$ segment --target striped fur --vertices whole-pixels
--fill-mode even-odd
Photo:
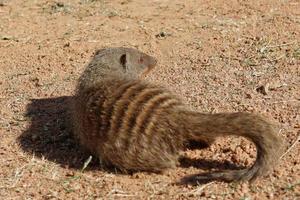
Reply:
[[[75,113],[75,116],[81,116],[75,119],[77,125],[76,129],[77,135],[82,136],[81,141],[83,146],[87,147],[91,152],[95,152],[105,162],[115,165],[121,169],[134,170],[160,171],[166,168],[175,167],[178,155],[178,151],[183,146],[181,136],[174,130],[167,131],[161,126],[163,122],[167,124],[168,120],[165,115],[174,111],[177,107],[183,105],[179,99],[163,88],[140,81],[124,80],[119,82],[114,80],[110,80],[109,87],[105,89],[96,86],[92,89],[80,92],[76,97],[75,111],[79,110],[80,114]],[[111,89],[113,92],[107,96],[99,95]],[[165,142],[166,144],[160,143]],[[157,148],[152,147],[157,146]]]

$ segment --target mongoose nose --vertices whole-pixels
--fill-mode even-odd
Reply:
[[[149,58],[151,58],[150,61],[149,68],[151,69],[155,67],[157,63],[158,62],[156,58],[152,57]]]

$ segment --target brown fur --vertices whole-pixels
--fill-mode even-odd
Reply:
[[[253,166],[249,169],[212,173],[210,178],[217,178],[228,181],[253,180],[259,176],[266,174],[275,164],[279,159],[282,148],[282,139],[277,135],[278,131],[268,120],[258,115],[247,113],[231,113],[205,114],[189,110],[180,99],[164,88],[144,81],[137,78],[150,67],[149,62],[144,67],[130,66],[136,70],[134,75],[129,70],[129,76],[124,71],[96,70],[91,71],[87,68],[86,72],[80,78],[75,97],[73,108],[73,115],[74,131],[83,146],[99,157],[104,162],[113,165],[121,169],[138,171],[142,170],[159,172],[177,165],[179,153],[189,141],[212,143],[218,136],[235,135],[245,137],[255,143],[257,150],[257,158]],[[120,56],[119,52],[113,56],[105,55],[105,50],[103,55],[116,60],[112,62],[107,58],[96,64],[104,69],[114,68]],[[126,54],[141,54],[136,50],[131,52],[127,49]],[[92,81],[89,79],[92,73],[94,77]]]

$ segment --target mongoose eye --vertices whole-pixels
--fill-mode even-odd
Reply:
[[[140,57],[138,61],[140,62],[138,63],[143,63],[144,62],[144,58],[142,57]]]
[[[120,62],[124,69],[126,69],[126,63],[127,61],[126,54],[122,54],[124,55],[121,55],[120,60]]]

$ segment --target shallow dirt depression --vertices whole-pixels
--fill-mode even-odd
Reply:
[[[34,1],[0,0],[0,195],[0,199],[207,199],[300,199],[300,146],[299,142],[300,122],[300,2],[296,0],[279,1],[273,0],[243,1],[157,0],[153,1],[125,0],[106,1],[102,0]],[[124,46],[135,47],[156,57],[159,61],[158,66],[147,76],[148,80],[164,85],[182,96],[192,108],[205,112],[225,112],[244,111],[261,113],[277,121],[281,128],[281,133],[287,144],[286,151],[275,171],[265,178],[258,181],[254,185],[216,182],[202,183],[195,186],[175,184],[186,176],[211,170],[240,168],[251,165],[255,157],[255,150],[249,142],[240,138],[221,138],[212,146],[205,150],[187,151],[180,167],[161,174],[146,173],[122,174],[115,170],[102,168],[96,159],[89,160],[89,155],[82,151],[70,136],[67,108],[77,78],[91,58],[95,49],[112,46]]]

